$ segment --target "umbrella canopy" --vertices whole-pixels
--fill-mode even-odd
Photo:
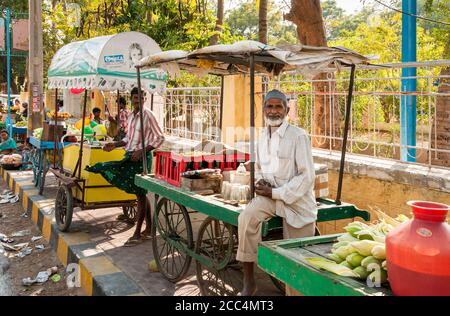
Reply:
[[[136,65],[143,56],[161,52],[160,48],[156,42],[146,35],[138,32],[126,32],[113,35],[97,37],[87,40],[70,43],[59,49],[53,58],[48,71],[48,87],[64,89],[77,88],[96,89],[109,91],[113,90],[128,91],[137,86]],[[148,69],[141,73],[142,88],[149,91],[159,91],[164,89],[167,76],[162,69]]]
[[[222,44],[205,47],[192,52],[180,51],[167,51],[150,55],[142,58],[138,65],[144,68],[157,66],[171,73],[176,73],[180,69],[184,69],[200,75],[209,73],[218,75],[239,74],[249,74],[249,55],[255,55],[255,71],[260,74],[277,75],[283,71],[297,70],[307,77],[313,77],[320,73],[338,70],[342,67],[359,64],[368,63],[368,58],[354,51],[341,47],[317,47],[302,45],[291,45],[280,47],[271,46],[255,41],[245,40],[228,45]]]

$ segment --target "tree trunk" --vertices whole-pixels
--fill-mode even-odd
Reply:
[[[215,31],[216,33],[212,36],[211,36],[209,41],[209,45],[215,45],[218,43],[219,37],[222,31],[222,27],[224,18],[224,0],[218,0],[217,7],[217,18],[216,22]]]
[[[314,147],[326,148],[330,147],[330,140],[322,137],[324,136],[340,137],[339,118],[339,109],[337,101],[330,93],[330,90],[335,91],[335,82],[315,82],[312,87],[317,94],[314,97],[314,121],[312,143]],[[327,46],[326,34],[321,5],[319,0],[291,0],[291,11],[283,17],[297,25],[297,33],[299,41],[304,45],[317,46]],[[340,148],[340,141],[333,140],[331,144],[331,148],[336,149]],[[327,74],[320,74],[313,79],[318,80],[327,79]]]
[[[268,43],[268,25],[267,21],[268,5],[268,0],[260,0],[259,3],[259,20],[258,37],[260,42],[266,44]]]

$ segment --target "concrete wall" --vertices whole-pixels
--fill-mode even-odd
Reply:
[[[391,160],[379,159],[354,155],[347,155],[341,200],[350,203],[355,204],[358,208],[370,211],[370,207],[377,207],[384,212],[394,217],[401,213],[411,217],[411,211],[406,202],[412,200],[426,200],[450,204],[450,168],[433,168],[422,165],[413,165]],[[315,162],[327,164],[329,171],[329,181],[330,197],[335,199],[338,181],[338,169],[340,157],[340,153],[331,153],[319,150],[313,150]],[[323,234],[328,234],[342,232],[344,226],[352,220],[343,220],[334,222],[320,223],[319,228]],[[371,213],[372,220],[377,219],[376,215]]]
[[[249,141],[250,111],[250,77],[242,75],[224,76],[224,91],[223,114],[223,120],[222,141],[229,145],[234,146],[236,142]],[[261,127],[263,123],[262,106],[262,78],[256,75],[255,80],[255,127]]]

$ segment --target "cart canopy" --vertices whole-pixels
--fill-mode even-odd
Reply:
[[[136,65],[142,57],[154,53],[161,52],[159,45],[152,39],[146,35],[138,32],[125,32],[113,35],[97,37],[87,40],[70,43],[59,49],[53,58],[48,71],[48,87],[64,89],[77,88],[96,89],[109,91],[113,90],[128,91],[137,85]],[[148,69],[141,72],[141,81],[143,89],[150,91],[159,91],[164,89],[167,76],[162,69]]]
[[[277,75],[282,71],[298,70],[307,77],[313,77],[319,73],[335,71],[346,66],[361,64],[368,64],[368,58],[354,51],[341,47],[315,47],[298,44],[279,47],[271,46],[255,41],[245,40],[228,45],[222,44],[205,47],[192,52],[180,51],[167,51],[146,56],[139,62],[139,66],[143,68],[158,66],[172,74],[182,69],[190,71],[200,75],[209,73],[218,75],[239,74],[249,74],[249,55],[255,55],[255,71],[260,74]]]

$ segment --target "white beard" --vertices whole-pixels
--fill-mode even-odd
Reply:
[[[273,127],[279,126],[284,122],[284,118],[282,118],[274,120],[270,119],[266,117],[265,120],[267,125]]]

